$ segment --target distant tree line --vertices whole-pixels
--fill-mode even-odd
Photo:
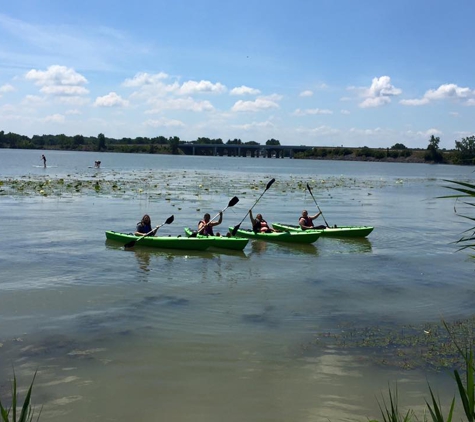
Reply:
[[[100,151],[134,153],[167,154],[183,154],[181,147],[193,145],[200,146],[222,145],[259,146],[260,143],[253,141],[244,142],[240,139],[230,139],[225,142],[220,138],[199,137],[193,141],[185,141],[176,136],[170,137],[159,136],[150,138],[146,137],[126,138],[117,139],[106,137],[102,132],[96,136],[87,137],[82,135],[68,136],[64,134],[52,135],[35,135],[31,137],[10,132],[0,131],[0,148],[23,149],[50,149],[88,151]],[[424,162],[475,165],[475,135],[455,141],[455,149],[448,151],[439,149],[440,137],[431,136],[426,149],[410,149],[401,143],[397,143],[389,148],[370,148],[366,146],[358,148],[340,147],[316,147],[312,149],[295,153],[294,158],[359,160],[390,161],[420,161]],[[195,155],[209,155],[214,152],[209,148],[196,148]],[[272,138],[266,141],[265,146],[281,146],[280,141]]]

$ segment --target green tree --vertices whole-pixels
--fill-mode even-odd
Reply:
[[[424,157],[426,161],[431,161],[435,163],[439,163],[443,162],[443,156],[439,149],[440,138],[433,135],[431,135],[427,149],[427,151]]]
[[[461,141],[455,141],[455,149],[457,150],[457,154],[458,158],[461,162],[461,164],[473,164],[475,157],[475,136],[470,136],[462,139]]]
[[[273,139],[271,139],[267,141],[266,140],[266,145],[273,146],[277,145],[280,146],[280,141],[272,138]]]
[[[170,147],[171,151],[171,153],[175,155],[178,154],[178,149],[180,141],[180,138],[176,136],[169,138],[168,143]]]
[[[394,150],[404,150],[408,148],[403,144],[401,143],[397,143],[395,144],[389,149]]]
[[[97,138],[97,151],[102,151],[106,149],[106,139],[104,134],[102,133],[100,133]]]
[[[78,134],[73,137],[73,147],[77,149],[81,146],[84,145],[84,136]]]

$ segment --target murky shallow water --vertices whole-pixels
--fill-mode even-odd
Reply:
[[[339,333],[349,324],[354,327],[388,325],[396,327],[472,316],[475,291],[473,286],[474,264],[452,244],[468,226],[453,213],[453,201],[433,198],[447,194],[442,178],[471,180],[470,168],[439,166],[224,158],[162,157],[143,155],[101,154],[102,170],[89,169],[95,154],[48,152],[48,163],[57,166],[46,169],[33,167],[39,151],[0,151],[1,206],[0,301],[0,397],[4,397],[13,365],[22,385],[27,385],[38,368],[33,400],[44,406],[41,420],[56,421],[110,420],[233,421],[358,420],[380,416],[376,398],[397,380],[401,402],[420,409],[427,394],[427,377],[445,400],[454,395],[454,385],[448,374],[405,369],[377,364],[377,352],[316,345],[315,338],[324,333]],[[162,234],[181,234],[182,227],[196,224],[204,212],[217,213],[236,194],[241,202],[226,211],[221,231],[240,222],[272,177],[277,180],[254,209],[270,221],[295,222],[303,208],[314,210],[316,206],[304,186],[309,182],[329,224],[374,225],[376,230],[365,240],[320,239],[313,245],[294,246],[251,242],[242,253],[156,251],[141,247],[128,250],[105,240],[104,230],[132,231],[142,215],[150,212],[154,226],[174,214],[174,224],[160,228]]]

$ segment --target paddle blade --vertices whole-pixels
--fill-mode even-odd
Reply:
[[[275,178],[273,178],[273,179],[269,181],[267,185],[265,190],[268,190],[272,185],[275,181]]]
[[[239,224],[235,226],[234,227],[231,233],[233,237],[234,236],[235,236],[240,227],[241,224]]]
[[[232,207],[238,203],[239,202],[239,198],[235,196],[229,201],[228,206],[228,207]]]
[[[130,248],[131,248],[135,245],[136,241],[137,240],[133,240],[129,242],[124,245],[124,247],[125,249]]]
[[[171,216],[166,220],[164,224],[171,224],[174,220],[174,215]]]
[[[307,188],[310,193],[311,195],[312,193],[311,189],[308,183],[307,184]]]

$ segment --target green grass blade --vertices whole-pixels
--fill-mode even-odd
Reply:
[[[473,414],[470,410],[469,398],[468,398],[466,390],[463,384],[459,374],[457,370],[455,370],[454,373],[459,392],[460,399],[461,399],[464,410],[465,413],[469,422],[473,422]]]

